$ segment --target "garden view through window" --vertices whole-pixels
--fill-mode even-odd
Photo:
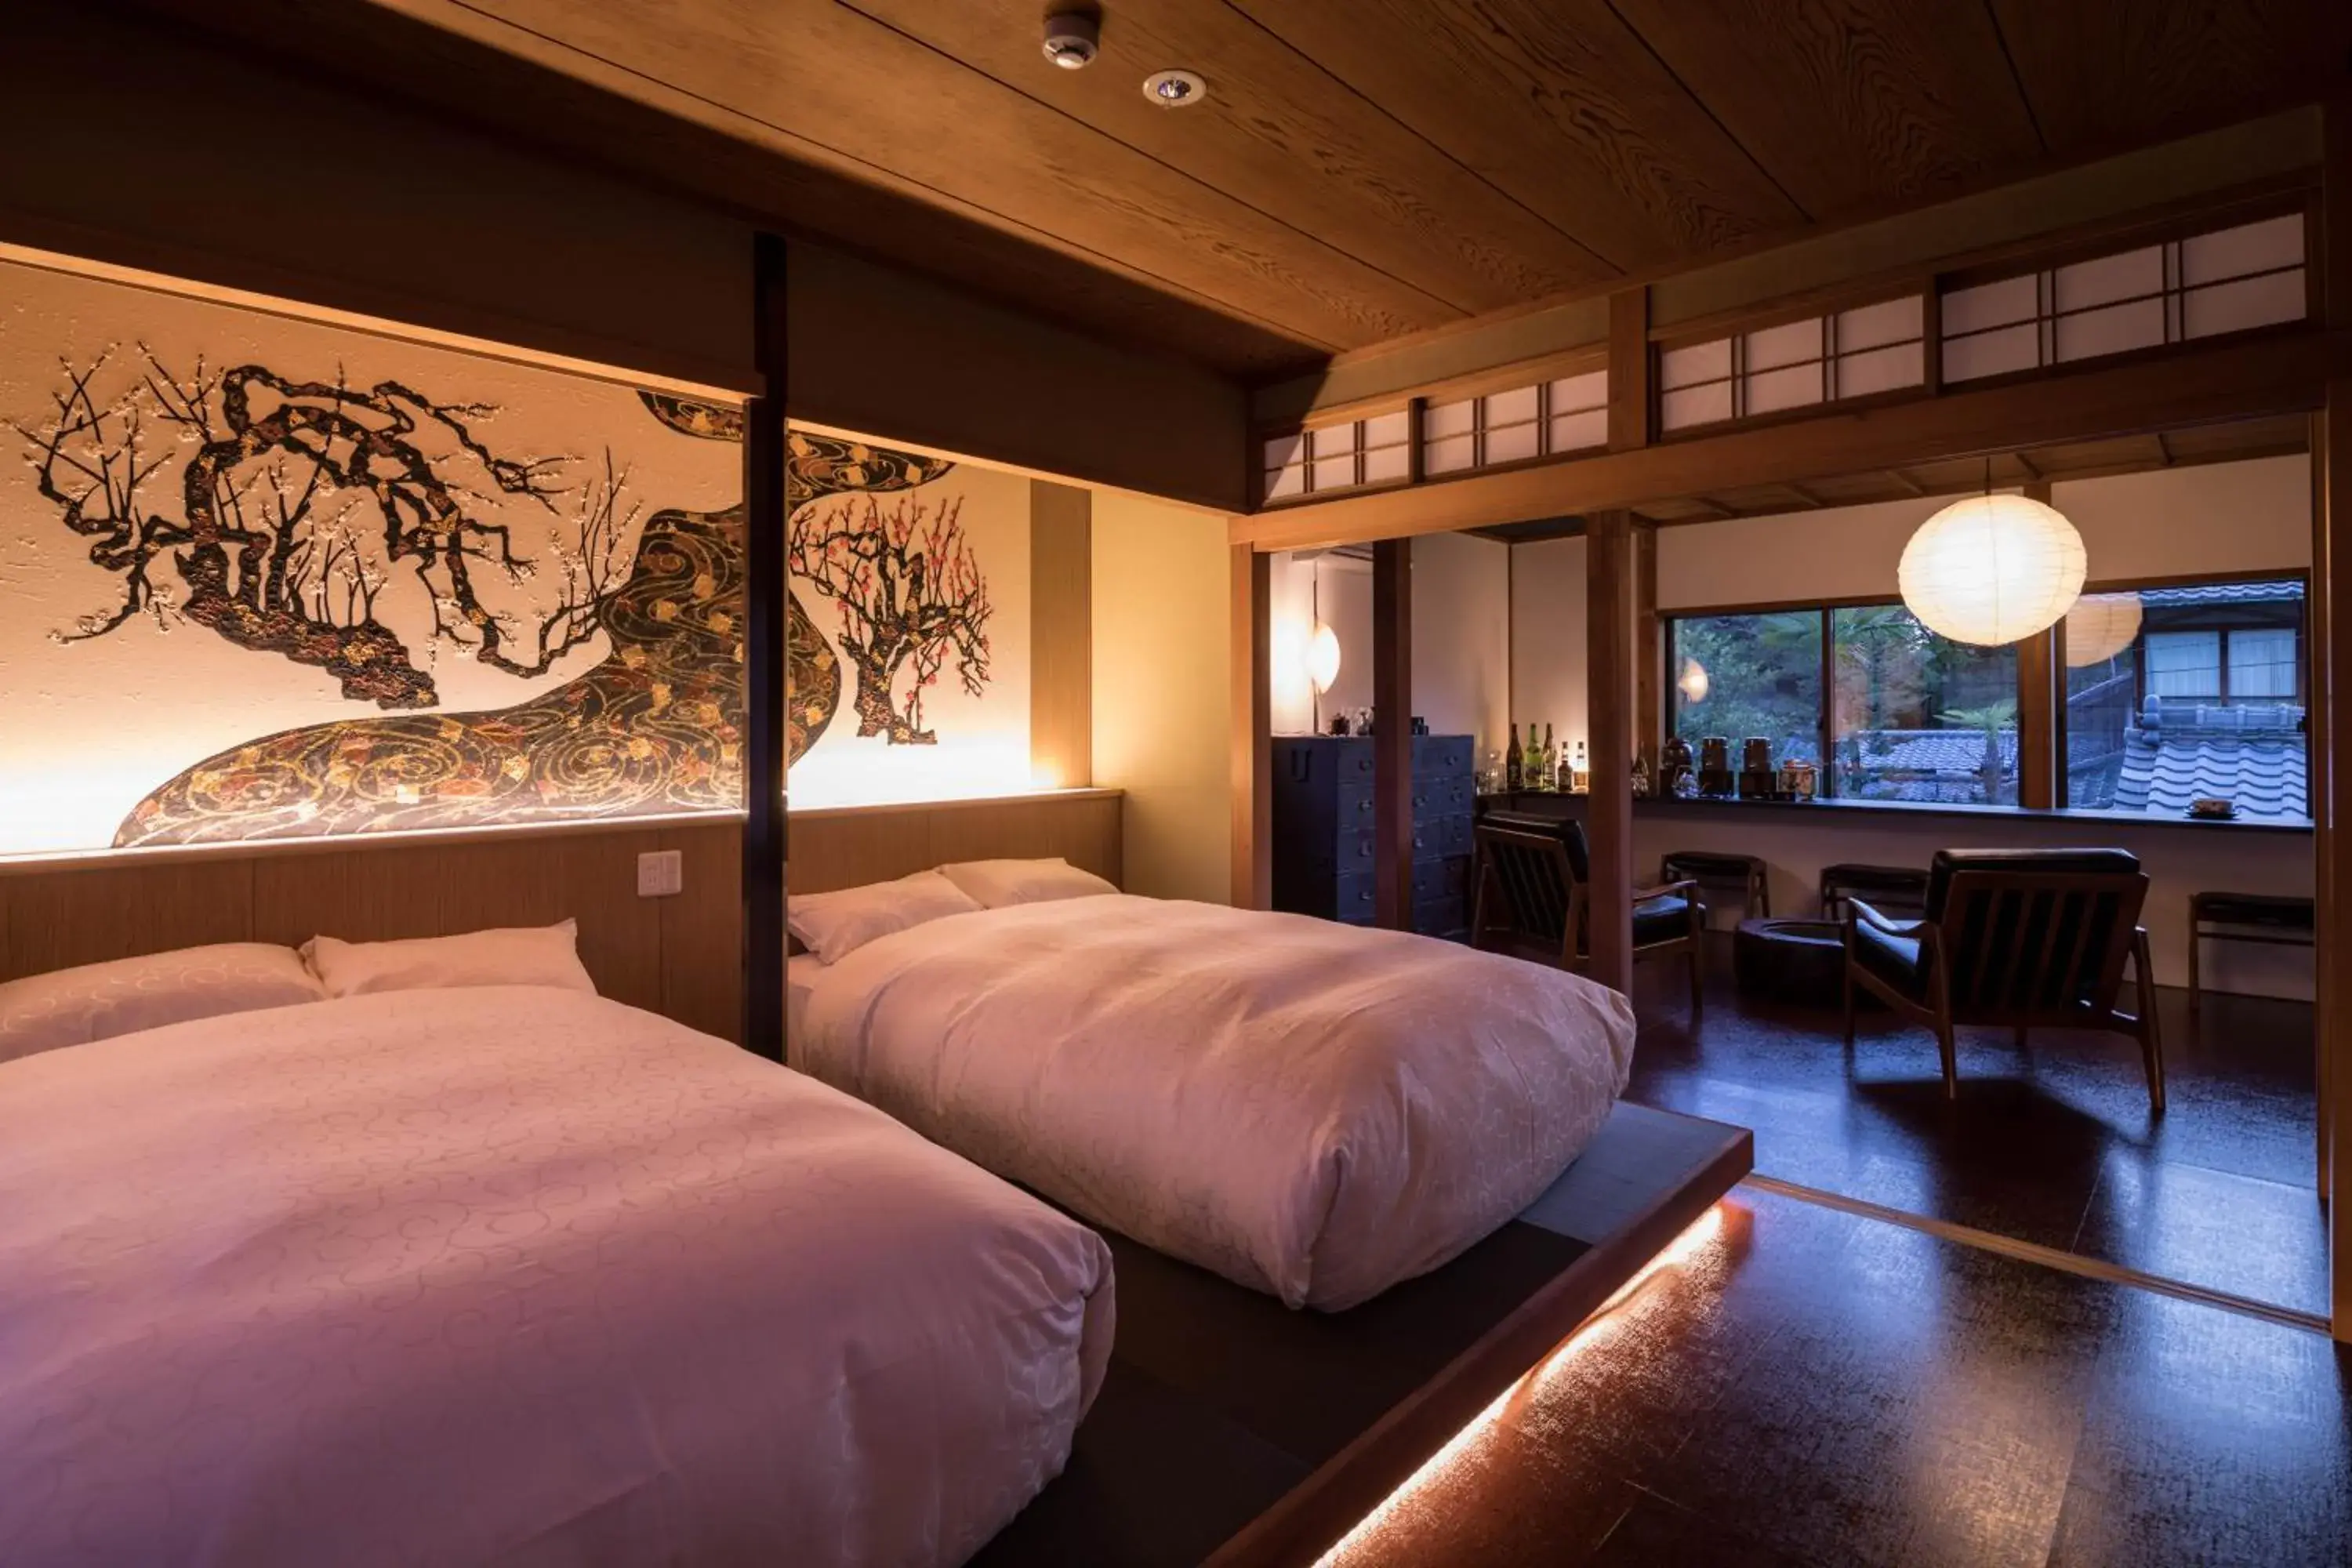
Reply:
[[[2018,647],[1982,647],[1956,643],[1927,629],[1899,603],[1672,617],[1668,643],[1671,730],[1694,746],[1720,736],[1736,759],[1749,738],[1768,739],[1776,763],[1813,763],[1824,795],[1849,800],[2005,806],[2021,804]],[[2089,596],[2054,641],[2066,658],[2063,711],[2053,716],[2063,740],[2062,805],[2178,817],[2197,799],[2228,799],[2242,820],[2300,822],[2307,819],[2303,662],[2304,585],[2299,580],[2165,585]]]

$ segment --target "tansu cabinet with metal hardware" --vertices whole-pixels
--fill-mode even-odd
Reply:
[[[1370,737],[1278,736],[1273,739],[1272,898],[1275,909],[1364,925],[1375,919],[1374,742]],[[1423,935],[1466,939],[1475,795],[1473,736],[1431,735],[1414,737],[1412,799],[1413,833],[1412,925]]]

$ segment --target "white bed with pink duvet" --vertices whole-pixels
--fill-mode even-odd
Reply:
[[[1059,1471],[1106,1367],[1114,1315],[1108,1251],[1089,1230],[839,1092],[666,1020],[565,988],[499,986],[367,994],[200,1019],[0,1060],[0,1561],[15,1568],[99,1563],[953,1563],[971,1554]]]
[[[1429,939],[1297,917],[1122,895],[1084,873],[1035,862],[985,862],[793,903],[795,937],[817,952],[792,960],[793,1063],[1089,1220],[1296,1305],[1340,1310],[1448,1261],[1536,1200],[1601,1128],[1628,1077],[1634,1033],[1630,1005],[1615,993],[1559,971]]]

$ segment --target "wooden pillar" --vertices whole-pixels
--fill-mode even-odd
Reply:
[[[2352,769],[2341,742],[2352,721],[2352,374],[2332,377],[2324,410],[2315,420],[2312,446],[2316,471],[2313,576],[2315,667],[2318,674],[2308,707],[2314,767],[2312,808],[2315,827],[2318,1111],[2323,1196],[2328,1208],[2333,1337],[2352,1343],[2352,1174],[2347,1174],[2347,1130],[2352,1130],[2352,949],[2345,918],[2347,893],[2352,893]],[[2352,331],[2352,93],[2340,91],[2326,108],[2323,220],[2317,252],[2323,268],[2326,327],[2338,337]]]
[[[1049,787],[1076,788],[1091,784],[1092,689],[1091,670],[1091,490],[1034,479],[1031,482],[1031,769],[1034,781]]]
[[[1271,758],[1270,557],[1244,543],[1231,546],[1230,653],[1229,657],[1233,805],[1231,900],[1236,908],[1264,910],[1271,908],[1272,772]]]
[[[1621,510],[1591,513],[1586,518],[1588,617],[1588,694],[1591,780],[1587,825],[1591,853],[1590,977],[1614,989],[1630,992],[1632,978],[1631,896],[1634,883],[1630,766],[1634,746],[1633,696],[1633,556],[1632,515]]]
[[[1399,931],[1412,930],[1412,887],[1413,856],[1412,697],[1412,541],[1386,540],[1374,543],[1373,577],[1374,797],[1376,918],[1381,925]]]
[[[2057,668],[2055,630],[2048,629],[2022,640],[2018,646],[2018,733],[2019,805],[2025,809],[2053,809],[2057,805],[2056,709],[2063,697],[2063,670]],[[2036,480],[2024,485],[2022,493],[2029,499],[2049,505],[2052,493],[2048,481]]]
[[[1608,381],[1607,446],[1610,451],[1628,450],[1650,445],[1652,360],[1649,349],[1649,303],[1646,287],[1622,290],[1610,296]]]
[[[784,242],[763,233],[754,242],[754,353],[765,391],[749,400],[745,411],[745,619],[744,635],[746,817],[741,836],[743,1046],[778,1061],[785,1056],[786,721],[788,664],[786,647],[786,305]]]
[[[1634,732],[1636,752],[1645,763],[1648,775],[1655,780],[1663,741],[1663,705],[1661,700],[1661,676],[1664,661],[1658,609],[1657,551],[1658,534],[1656,524],[1637,520],[1633,526],[1633,584]]]

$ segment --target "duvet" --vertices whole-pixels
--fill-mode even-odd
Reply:
[[[16,1568],[95,1563],[953,1563],[969,1555],[1060,1469],[1107,1363],[1113,1309],[1108,1249],[1094,1233],[829,1088],[657,1017],[576,993],[523,987],[385,994],[177,1025],[0,1065],[0,1561]]]
[[[808,986],[793,1049],[795,1063],[1076,1214],[1297,1305],[1341,1310],[1448,1260],[1524,1208],[1553,1181],[1604,1121],[1629,1073],[1634,1020],[1622,996],[1562,972],[1417,936],[1195,903],[1107,894],[951,916],[878,939],[821,970]]]

